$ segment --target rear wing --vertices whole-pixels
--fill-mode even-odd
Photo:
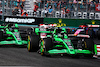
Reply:
[[[88,27],[96,28],[100,27],[100,25],[88,25]]]
[[[40,31],[47,31],[51,29],[54,29],[55,26],[56,28],[57,24],[39,24],[39,27]]]

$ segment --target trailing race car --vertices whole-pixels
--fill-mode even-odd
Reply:
[[[17,45],[25,45],[26,43],[26,46],[28,42],[26,41],[28,40],[22,40],[22,39],[18,30],[18,24],[16,24],[12,23],[14,24],[10,23],[9,24],[3,25],[0,26],[0,45],[14,45],[12,44]]]
[[[41,26],[40,30],[41,29],[45,31],[38,30],[40,29],[38,28],[35,28],[35,32],[33,34],[29,35],[28,40],[28,47],[27,45],[28,51],[34,51],[40,49],[40,51],[41,55],[54,54],[67,54],[71,55],[84,54],[90,56],[91,56],[95,53],[94,49],[95,51],[94,47],[95,49],[95,45],[93,41],[90,37],[89,35],[76,35],[76,37],[73,33],[73,37],[69,36],[69,35],[66,30],[65,28],[54,28],[52,29],[48,27],[50,26],[45,26],[45,28],[42,28]],[[38,36],[40,35],[41,37]]]

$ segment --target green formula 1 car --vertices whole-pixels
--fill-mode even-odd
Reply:
[[[19,32],[18,28],[18,24],[14,24],[10,23],[9,24],[3,25],[0,26],[0,45],[24,45],[28,43],[27,40],[22,40],[22,39]]]
[[[51,35],[47,35],[47,38],[45,38],[41,39],[40,44],[40,49],[41,55],[52,54],[66,54],[64,53],[71,55],[82,54],[86,54],[87,55],[88,53],[89,56],[94,54],[95,53],[94,49],[95,45],[92,39],[88,38],[80,37],[68,37],[67,34],[66,29],[64,28],[60,29],[55,29],[53,33],[50,33],[53,35],[49,36]]]
[[[73,55],[82,54],[86,55],[91,56],[94,54],[95,54],[96,50],[96,46],[93,41],[93,40],[89,38],[89,35],[85,35],[71,36],[73,37],[69,36],[68,37],[69,33],[68,35],[67,32],[65,28],[51,29],[53,30],[46,28],[48,29],[43,31],[39,30],[39,28],[35,28],[35,31],[33,35],[29,35],[28,40],[28,47],[27,45],[28,51],[37,50],[35,49],[40,49],[40,51],[41,55],[60,54],[66,54]],[[38,37],[41,36],[43,37]]]

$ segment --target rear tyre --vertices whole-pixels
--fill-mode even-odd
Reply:
[[[31,34],[32,35],[28,35],[28,44],[27,48],[29,52],[38,51],[39,47],[39,36]]]
[[[90,38],[94,38],[95,34],[96,33],[92,30],[94,29],[90,29],[89,28],[88,33],[90,36]]]
[[[84,57],[91,58],[93,57],[94,53],[94,43],[93,39],[85,39],[84,44],[85,42],[85,49],[91,51],[93,53],[89,54],[84,54]]]
[[[100,30],[97,31],[97,36],[100,41]]]
[[[85,39],[84,44],[85,42],[85,49],[88,50],[92,51],[94,54],[94,43],[93,39]]]

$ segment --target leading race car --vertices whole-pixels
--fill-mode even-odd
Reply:
[[[26,43],[26,46],[28,42],[26,41],[28,40],[22,40],[22,39],[19,32],[18,28],[18,24],[10,23],[9,24],[1,25],[0,28],[0,45],[25,45]]]
[[[89,35],[77,35],[77,37],[70,37],[70,39],[67,35],[66,29],[64,28],[60,29],[55,29],[53,33],[52,32],[50,37],[50,35],[47,35],[47,38],[45,38],[41,39],[40,44],[40,49],[41,55],[54,54],[64,54],[65,53],[71,55],[83,54],[86,55],[91,56],[95,53],[94,50],[95,45],[92,39],[89,38]]]
[[[40,49],[41,56],[42,55],[46,55],[50,54],[48,55],[57,54],[67,54],[71,55],[84,54],[90,56],[91,56],[95,53],[95,49],[94,49],[96,45],[95,45],[93,41],[90,37],[89,35],[78,35],[80,34],[76,35],[74,33],[72,37],[72,34],[70,37],[65,28],[56,28],[52,29],[48,28],[46,30],[42,31],[41,31],[37,28],[36,28],[34,33],[33,35],[29,35],[28,40],[28,51],[36,50],[37,48],[37,50]],[[42,36],[44,37],[39,37],[38,35]],[[29,39],[32,38],[34,39]],[[48,27],[47,25],[46,27]]]

